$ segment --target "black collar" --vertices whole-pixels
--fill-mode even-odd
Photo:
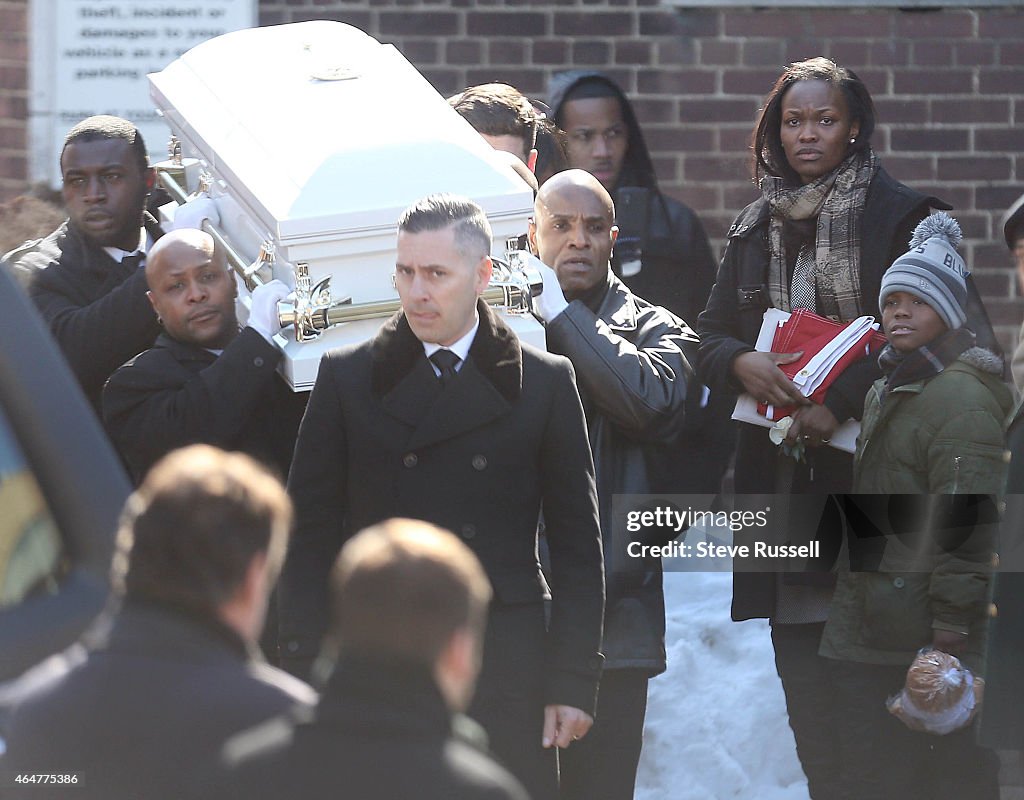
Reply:
[[[514,402],[520,397],[522,384],[522,349],[517,336],[482,300],[478,300],[477,306],[480,319],[480,324],[469,351],[469,355],[479,371],[507,401]],[[395,388],[424,355],[423,344],[414,334],[403,312],[399,312],[384,325],[371,343],[372,372],[371,385],[375,396],[382,397]]]

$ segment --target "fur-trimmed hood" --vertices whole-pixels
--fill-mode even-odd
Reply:
[[[507,401],[514,402],[519,398],[522,388],[522,349],[518,337],[490,308],[485,301],[478,299],[477,304],[480,324],[468,354],[479,371]],[[424,354],[423,344],[412,331],[404,312],[400,312],[385,323],[371,344],[372,374],[371,382],[373,394],[378,397],[386,395],[398,385]]]
[[[961,353],[958,359],[974,367],[980,371],[999,376],[1003,374],[1004,367],[1003,358],[999,355],[986,348],[978,346],[974,346]]]

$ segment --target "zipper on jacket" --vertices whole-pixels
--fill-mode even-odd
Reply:
[[[961,460],[961,456],[958,455],[954,457],[953,461],[954,473],[953,485],[951,494],[956,494],[958,490],[959,472]]]

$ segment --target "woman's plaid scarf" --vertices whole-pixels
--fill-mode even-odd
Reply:
[[[868,149],[849,156],[833,171],[809,184],[794,187],[785,185],[781,178],[766,175],[761,179],[760,188],[771,209],[769,232],[770,260],[768,276],[769,293],[775,308],[792,311],[791,287],[783,238],[784,221],[817,218],[817,226],[813,268],[817,313],[838,321],[847,322],[862,315],[859,274],[860,262],[861,220],[868,188],[878,167],[874,152]]]

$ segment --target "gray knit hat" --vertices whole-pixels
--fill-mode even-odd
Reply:
[[[904,291],[921,298],[937,313],[950,330],[965,325],[967,299],[966,278],[969,274],[962,258],[956,249],[963,237],[958,222],[943,211],[927,217],[916,227],[910,241],[910,250],[892,264],[882,277],[878,308],[883,309],[887,295],[897,291]]]

